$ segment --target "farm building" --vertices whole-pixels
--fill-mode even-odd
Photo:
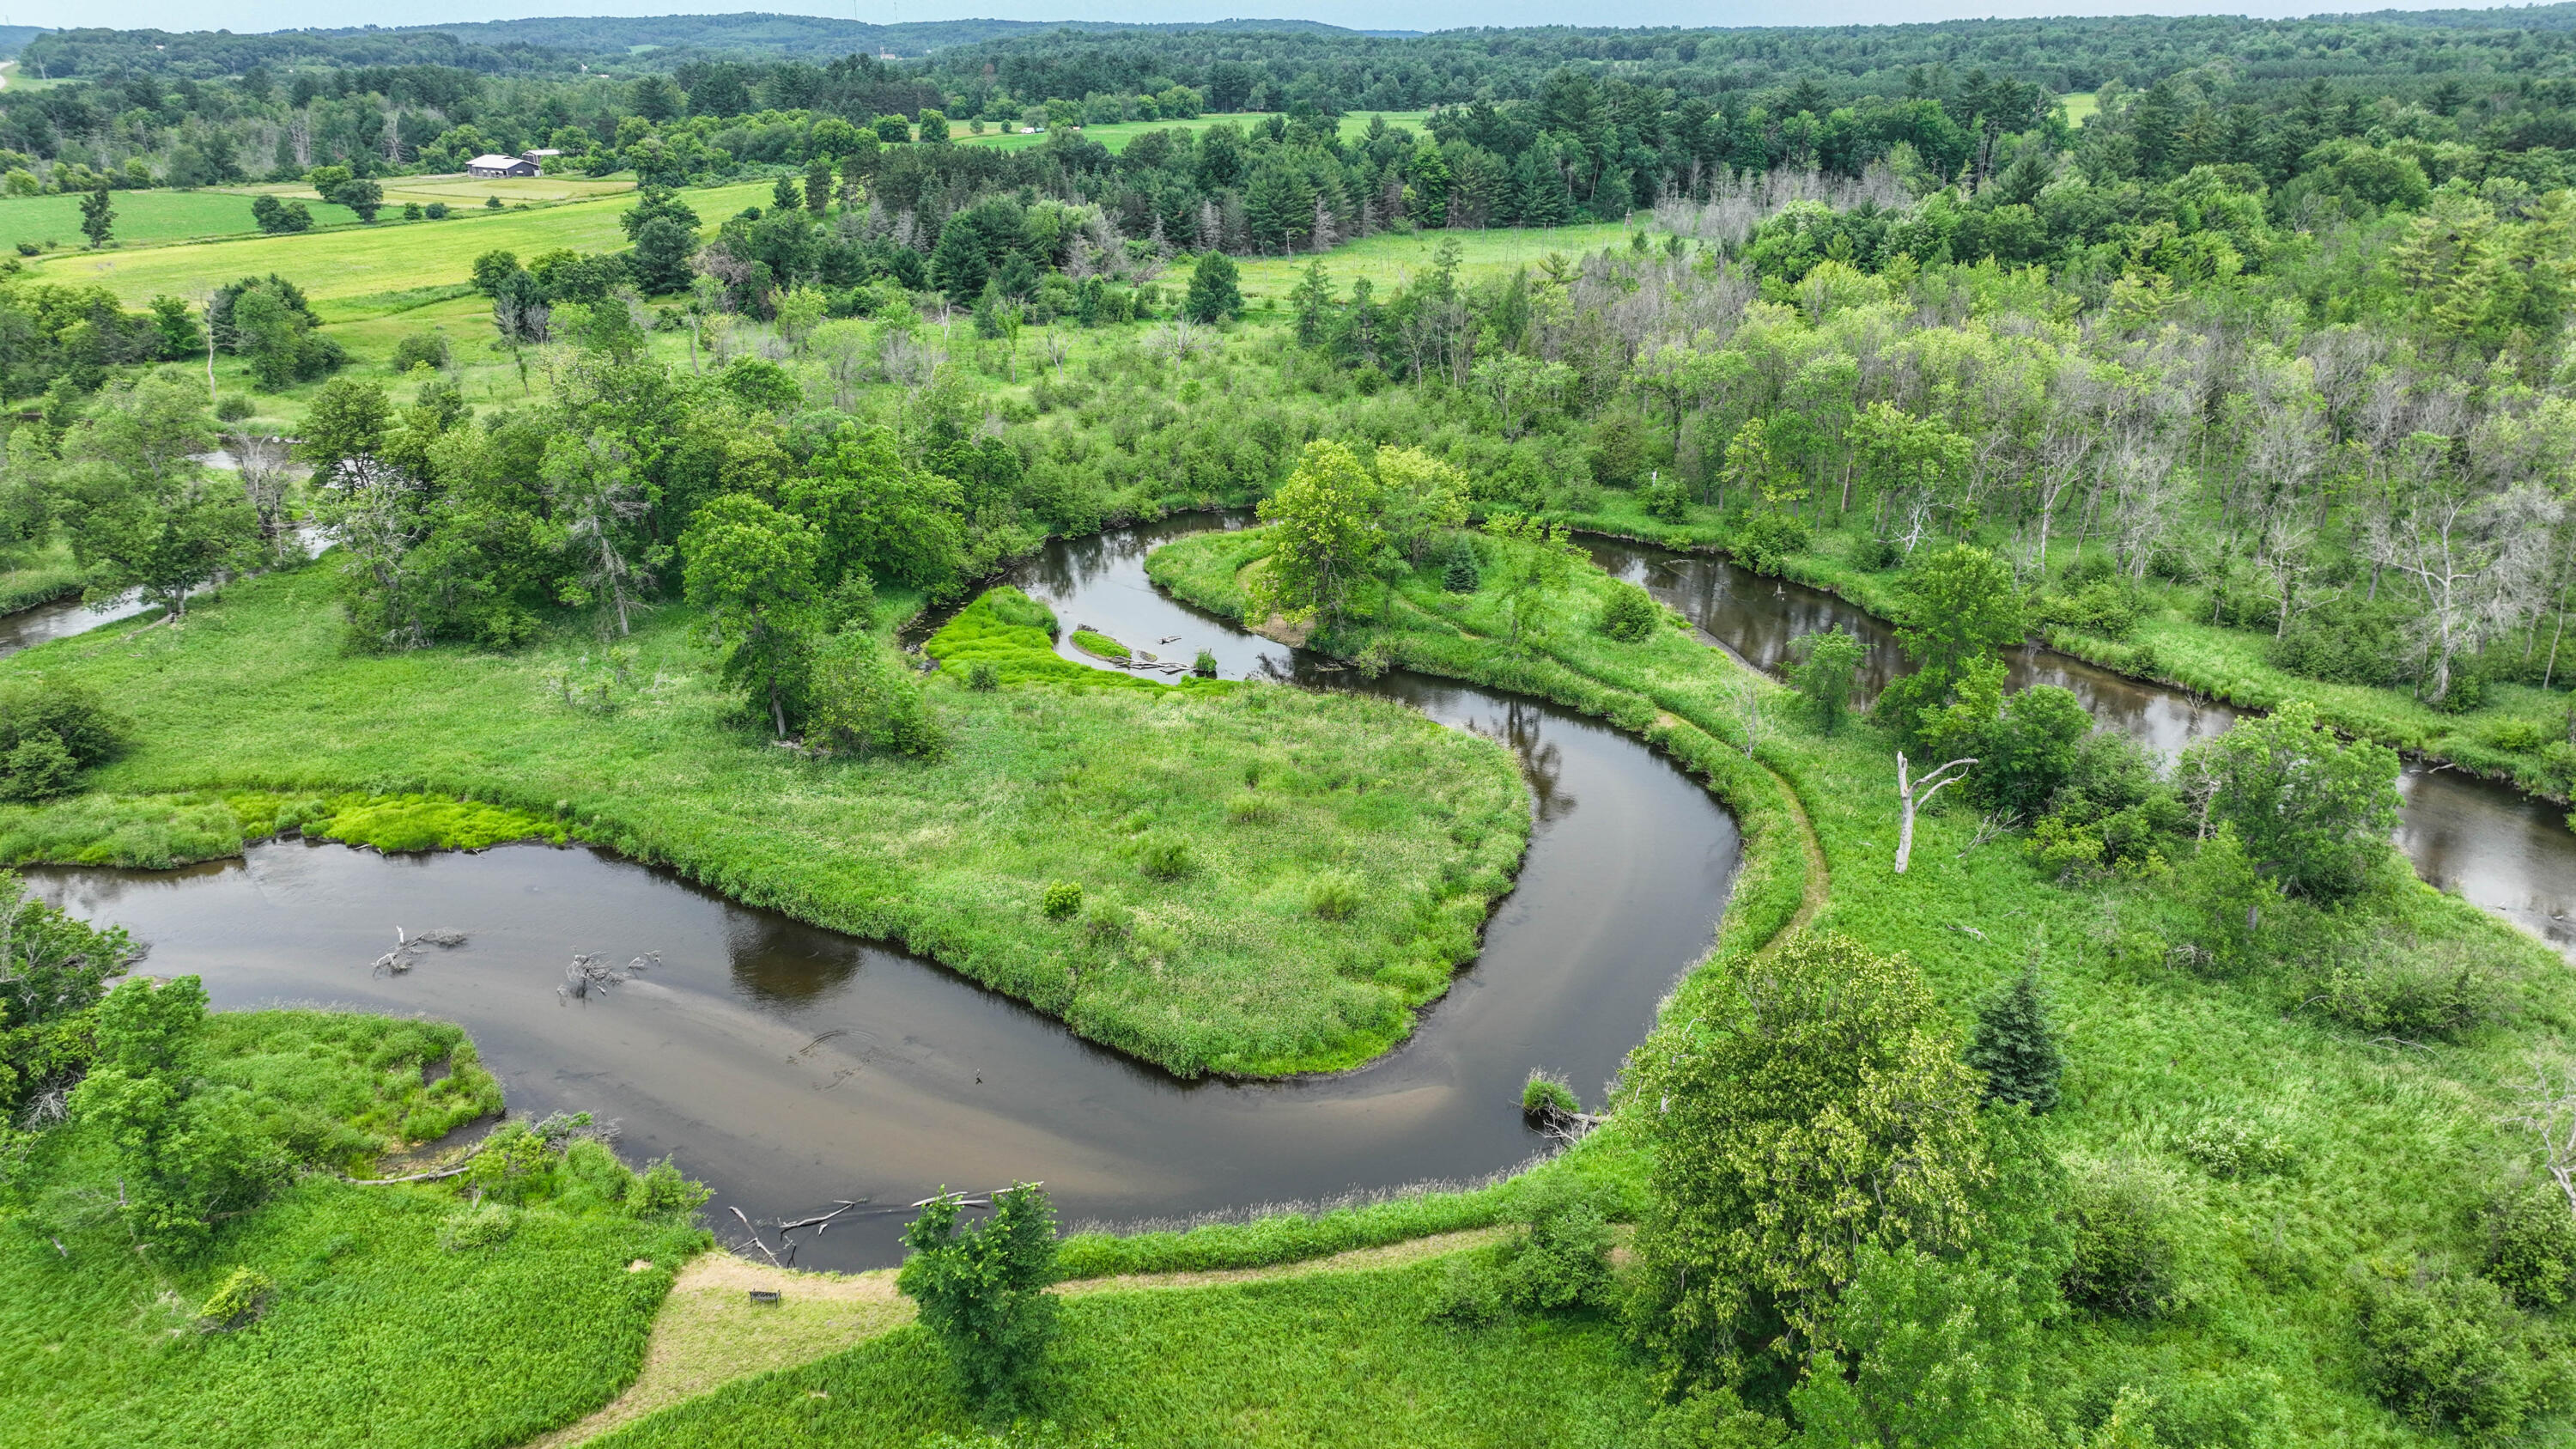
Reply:
[[[540,168],[537,162],[524,157],[487,154],[476,157],[469,161],[466,168],[468,175],[478,178],[533,177],[539,174]]]

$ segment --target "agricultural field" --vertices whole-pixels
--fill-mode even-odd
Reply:
[[[514,250],[523,260],[551,249],[614,250],[625,245],[618,219],[626,204],[616,195],[523,211],[466,209],[440,221],[381,220],[373,227],[277,236],[258,236],[143,251],[57,254],[41,260],[34,270],[47,280],[104,284],[130,306],[140,306],[156,295],[180,295],[237,278],[278,273],[302,286],[327,321],[335,316],[329,304],[380,295],[463,284],[475,256],[494,249]],[[710,226],[734,210],[766,202],[771,187],[765,182],[688,191],[682,195]],[[230,198],[246,209],[248,198]]]
[[[258,232],[248,194],[214,190],[182,191],[155,189],[111,192],[115,211],[114,241],[119,244],[147,244]],[[82,194],[59,194],[0,200],[0,254],[24,244],[77,253],[86,243],[80,228]],[[356,224],[356,215],[345,208],[320,202],[308,188],[297,188],[320,228]]]

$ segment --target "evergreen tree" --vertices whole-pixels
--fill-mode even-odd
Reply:
[[[1194,266],[1184,305],[1185,314],[1193,321],[1212,324],[1241,311],[1242,303],[1238,282],[1238,268],[1232,259],[1220,251],[1210,250],[1202,254]]]
[[[92,249],[105,246],[112,237],[114,211],[106,181],[102,180],[93,192],[84,197],[80,207],[81,217],[80,226]]]
[[[2025,1104],[2033,1113],[2045,1113],[2057,1106],[2063,1058],[2034,967],[2026,970],[1982,1009],[1967,1060],[1986,1076],[1985,1101]]]

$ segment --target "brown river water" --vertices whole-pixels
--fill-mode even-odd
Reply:
[[[393,857],[305,842],[255,846],[244,859],[166,872],[32,871],[46,894],[151,941],[154,974],[199,973],[222,1008],[303,1002],[433,1016],[465,1025],[522,1116],[582,1109],[617,1123],[631,1161],[668,1154],[718,1192],[710,1211],[729,1230],[735,1206],[765,1226],[865,1198],[824,1234],[798,1233],[799,1266],[849,1268],[892,1263],[908,1205],[938,1189],[1044,1180],[1069,1222],[1180,1219],[1488,1176],[1546,1148],[1517,1113],[1518,1085],[1532,1066],[1566,1072],[1589,1103],[1648,1025],[1656,1002],[1708,946],[1739,860],[1734,824],[1705,792],[1634,739],[1549,705],[1399,672],[1371,681],[1188,608],[1153,589],[1141,566],[1153,545],[1209,525],[1193,518],[1052,545],[1013,576],[1060,615],[1181,662],[1208,648],[1225,676],[1384,694],[1513,748],[1530,786],[1536,828],[1521,879],[1490,922],[1484,950],[1402,1048],[1359,1072],[1287,1083],[1185,1082],[1079,1040],[1054,1021],[911,955],[737,905],[665,873],[591,850],[517,846],[475,854]],[[2576,940],[2576,844],[2554,807],[2454,773],[2409,771],[2399,841],[2424,875],[2568,948]],[[1712,642],[1773,668],[1796,635],[1840,623],[1868,644],[1867,687],[1880,686],[1899,663],[1887,626],[1838,599],[1702,557],[1595,539],[1595,559],[1683,611]],[[2231,710],[2034,650],[2014,660],[2016,682],[2065,685],[2102,720],[2168,753],[2230,723]],[[554,985],[576,951],[622,960],[653,950],[664,964],[590,1001],[562,1001]],[[368,971],[398,927],[464,929],[471,940],[393,979]],[[0,650],[103,623],[71,605],[0,622]]]
[[[2576,842],[2561,807],[2456,771],[2409,764],[2399,783],[2405,810],[2394,837],[2423,878],[2521,925],[2566,953],[2576,954]],[[1779,668],[1794,637],[1840,625],[1861,640],[1866,650],[1860,686],[1872,695],[1903,667],[1891,626],[1832,594],[1757,575],[1722,560],[1618,541],[1586,539],[1591,556],[1611,573],[1637,582],[1680,612],[1712,641],[1765,670]],[[2194,738],[2224,731],[2238,711],[2180,691],[2133,680],[2053,651],[2028,648],[2009,657],[2013,685],[2054,684],[2074,692],[2102,726],[2135,736],[2169,759]]]
[[[1487,1176],[1547,1147],[1517,1112],[1520,1082],[1533,1066],[1566,1072],[1589,1104],[1649,1024],[1657,1001],[1709,945],[1737,866],[1739,838],[1728,814],[1671,764],[1626,735],[1549,706],[1399,672],[1371,682],[1178,605],[1145,581],[1141,562],[1155,542],[1208,526],[1194,519],[1051,546],[1016,577],[1062,616],[1184,662],[1207,647],[1224,673],[1329,689],[1370,689],[1506,743],[1524,764],[1537,824],[1520,879],[1490,921],[1484,950],[1402,1048],[1361,1071],[1278,1083],[1185,1082],[1079,1040],[1054,1021],[918,958],[737,905],[661,872],[593,851],[532,846],[392,859],[340,846],[270,843],[239,859],[174,872],[32,871],[47,894],[152,943],[149,972],[201,975],[219,1008],[318,1002],[458,1021],[505,1082],[514,1115],[583,1109],[618,1123],[629,1160],[667,1155],[717,1190],[712,1220],[734,1237],[733,1206],[766,1225],[867,1198],[868,1210],[800,1238],[799,1266],[851,1268],[895,1262],[907,1205],[938,1190],[1045,1181],[1067,1221],[1182,1217]],[[565,1002],[554,988],[575,951],[621,961],[653,950],[664,964],[591,1000]],[[369,973],[396,929],[459,928],[471,939],[395,978]]]

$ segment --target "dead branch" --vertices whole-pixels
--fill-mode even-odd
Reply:
[[[1996,810],[1983,816],[1969,843],[1956,854],[1960,858],[2002,836],[2018,825],[2018,817]]]
[[[466,944],[468,937],[464,932],[447,929],[433,929],[416,936],[407,936],[402,927],[396,926],[397,947],[373,961],[370,974],[401,975],[416,965],[426,948],[453,949]]]
[[[598,954],[579,953],[566,968],[564,984],[558,987],[559,998],[585,999],[595,990],[601,990],[627,982],[638,972],[661,965],[658,952],[649,952],[620,967],[608,966]]]
[[[762,1239],[750,1220],[739,1207],[729,1205],[729,1209],[742,1224],[749,1235],[751,1243],[761,1251],[774,1267],[781,1267],[785,1266]]]
[[[1979,762],[1972,757],[1948,762],[1918,780],[1910,777],[1907,757],[1900,751],[1897,756],[1898,787],[1901,804],[1900,834],[1894,861],[1894,874],[1905,874],[1909,862],[1918,810],[1927,806],[1940,789],[1963,778],[1966,769]]]
[[[2536,1066],[2534,1079],[2520,1090],[2525,1110],[2511,1121],[2532,1131],[2541,1141],[2545,1169],[2561,1189],[2572,1210],[2576,1210],[2576,1069],[2543,1063]]]

